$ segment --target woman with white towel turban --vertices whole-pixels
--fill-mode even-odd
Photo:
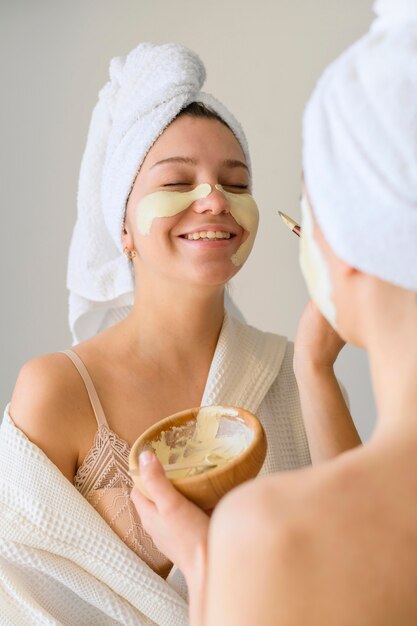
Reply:
[[[378,413],[377,427],[369,443],[318,467],[264,478],[239,487],[223,499],[213,515],[207,549],[208,522],[176,493],[151,454],[141,466],[155,505],[135,491],[131,494],[154,541],[181,566],[193,593],[190,604],[193,610],[192,625],[329,626],[415,626],[417,622],[417,508],[416,504],[417,480],[417,0],[380,0],[375,6],[377,17],[368,34],[351,47],[324,72],[307,106],[303,126],[303,156],[305,187],[302,208],[301,264],[312,298],[344,339],[368,351]],[[188,517],[198,539],[189,538]],[[171,514],[167,533],[165,511]]]
[[[251,167],[246,139],[238,122],[218,100],[200,91],[205,79],[204,66],[194,53],[179,45],[140,44],[129,56],[112,60],[109,81],[101,92],[92,119],[80,174],[77,219],[69,257],[70,323],[76,345],[73,350],[35,358],[22,369],[0,433],[0,496],[4,514],[0,518],[2,573],[9,624],[52,623],[52,618],[68,624],[184,624],[188,610],[176,575],[170,560],[156,548],[142,524],[129,497],[132,484],[128,471],[129,446],[147,427],[166,416],[189,407],[212,404],[239,405],[255,412],[262,421],[269,444],[263,474],[302,467],[328,458],[360,443],[331,369],[322,387],[337,388],[337,399],[331,407],[319,400],[307,403],[303,423],[297,387],[292,367],[293,347],[284,337],[263,333],[233,318],[224,308],[224,287],[246,258],[257,226],[256,206],[251,198]],[[327,373],[343,344],[315,311],[309,322],[315,326],[310,344],[299,349],[305,363],[315,359]],[[234,217],[232,201],[239,204],[244,196],[252,209],[252,226],[241,225]],[[161,214],[167,198],[192,198],[180,211]],[[159,215],[142,227],[144,201]]]

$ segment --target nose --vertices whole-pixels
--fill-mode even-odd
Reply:
[[[212,186],[212,190],[210,194],[194,203],[194,211],[201,214],[208,212],[214,215],[218,215],[224,213],[229,213],[230,211],[229,203],[226,197],[221,190],[217,189],[213,184]]]

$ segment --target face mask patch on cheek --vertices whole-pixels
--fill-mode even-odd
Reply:
[[[330,273],[328,266],[322,252],[314,238],[314,225],[311,211],[306,198],[303,194],[301,205],[302,213],[302,223],[300,249],[300,266],[311,297],[332,327],[336,329],[336,308],[332,296],[332,287]]]
[[[221,185],[216,185],[215,188],[222,192],[228,201],[231,214],[235,220],[243,229],[249,233],[248,237],[240,246],[236,252],[231,258],[233,265],[240,266],[245,262],[249,255],[255,239],[258,227],[259,219],[259,213],[257,205],[253,197],[249,194],[236,194],[225,191]]]
[[[199,185],[189,192],[167,191],[158,191],[150,194],[141,199],[136,208],[136,224],[141,235],[149,235],[151,228],[154,218],[171,217],[185,210],[195,201],[208,196],[212,190],[211,185],[204,183]]]

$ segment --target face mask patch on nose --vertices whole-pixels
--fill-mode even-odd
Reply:
[[[228,192],[220,185],[215,185],[216,189],[222,192],[228,201],[231,214],[235,220],[244,230],[248,232],[248,237],[241,245],[236,252],[231,258],[233,265],[240,266],[245,262],[249,255],[253,245],[256,236],[259,220],[259,213],[257,205],[251,194],[237,194]]]
[[[301,202],[302,218],[302,223],[299,261],[301,269],[311,297],[332,327],[336,329],[336,308],[332,296],[332,286],[330,272],[323,254],[314,237],[314,226],[312,213],[304,194]]]
[[[151,229],[152,223],[155,218],[166,217],[171,217],[181,212],[186,209],[195,201],[206,197],[211,193],[212,189],[211,184],[203,183],[188,192],[168,191],[158,191],[150,194],[141,199],[136,208],[136,221],[139,232],[143,235],[148,235]]]

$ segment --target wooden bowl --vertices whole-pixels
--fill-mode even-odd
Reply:
[[[227,409],[235,409],[238,413],[237,417],[227,415],[227,419],[237,420],[251,431],[251,439],[244,451],[223,465],[207,470],[203,473],[183,478],[171,479],[172,483],[181,494],[204,510],[213,509],[218,502],[228,491],[247,480],[255,477],[259,472],[266,456],[267,444],[263,428],[257,417],[245,409],[238,407],[223,407]],[[129,459],[129,468],[132,473],[132,478],[135,484],[143,493],[149,497],[140,479],[139,466],[139,456],[142,451],[152,449],[151,442],[158,440],[162,431],[167,431],[174,427],[183,426],[191,421],[195,421],[200,407],[196,407],[174,414],[158,422],[149,428],[136,440],[131,449]]]

